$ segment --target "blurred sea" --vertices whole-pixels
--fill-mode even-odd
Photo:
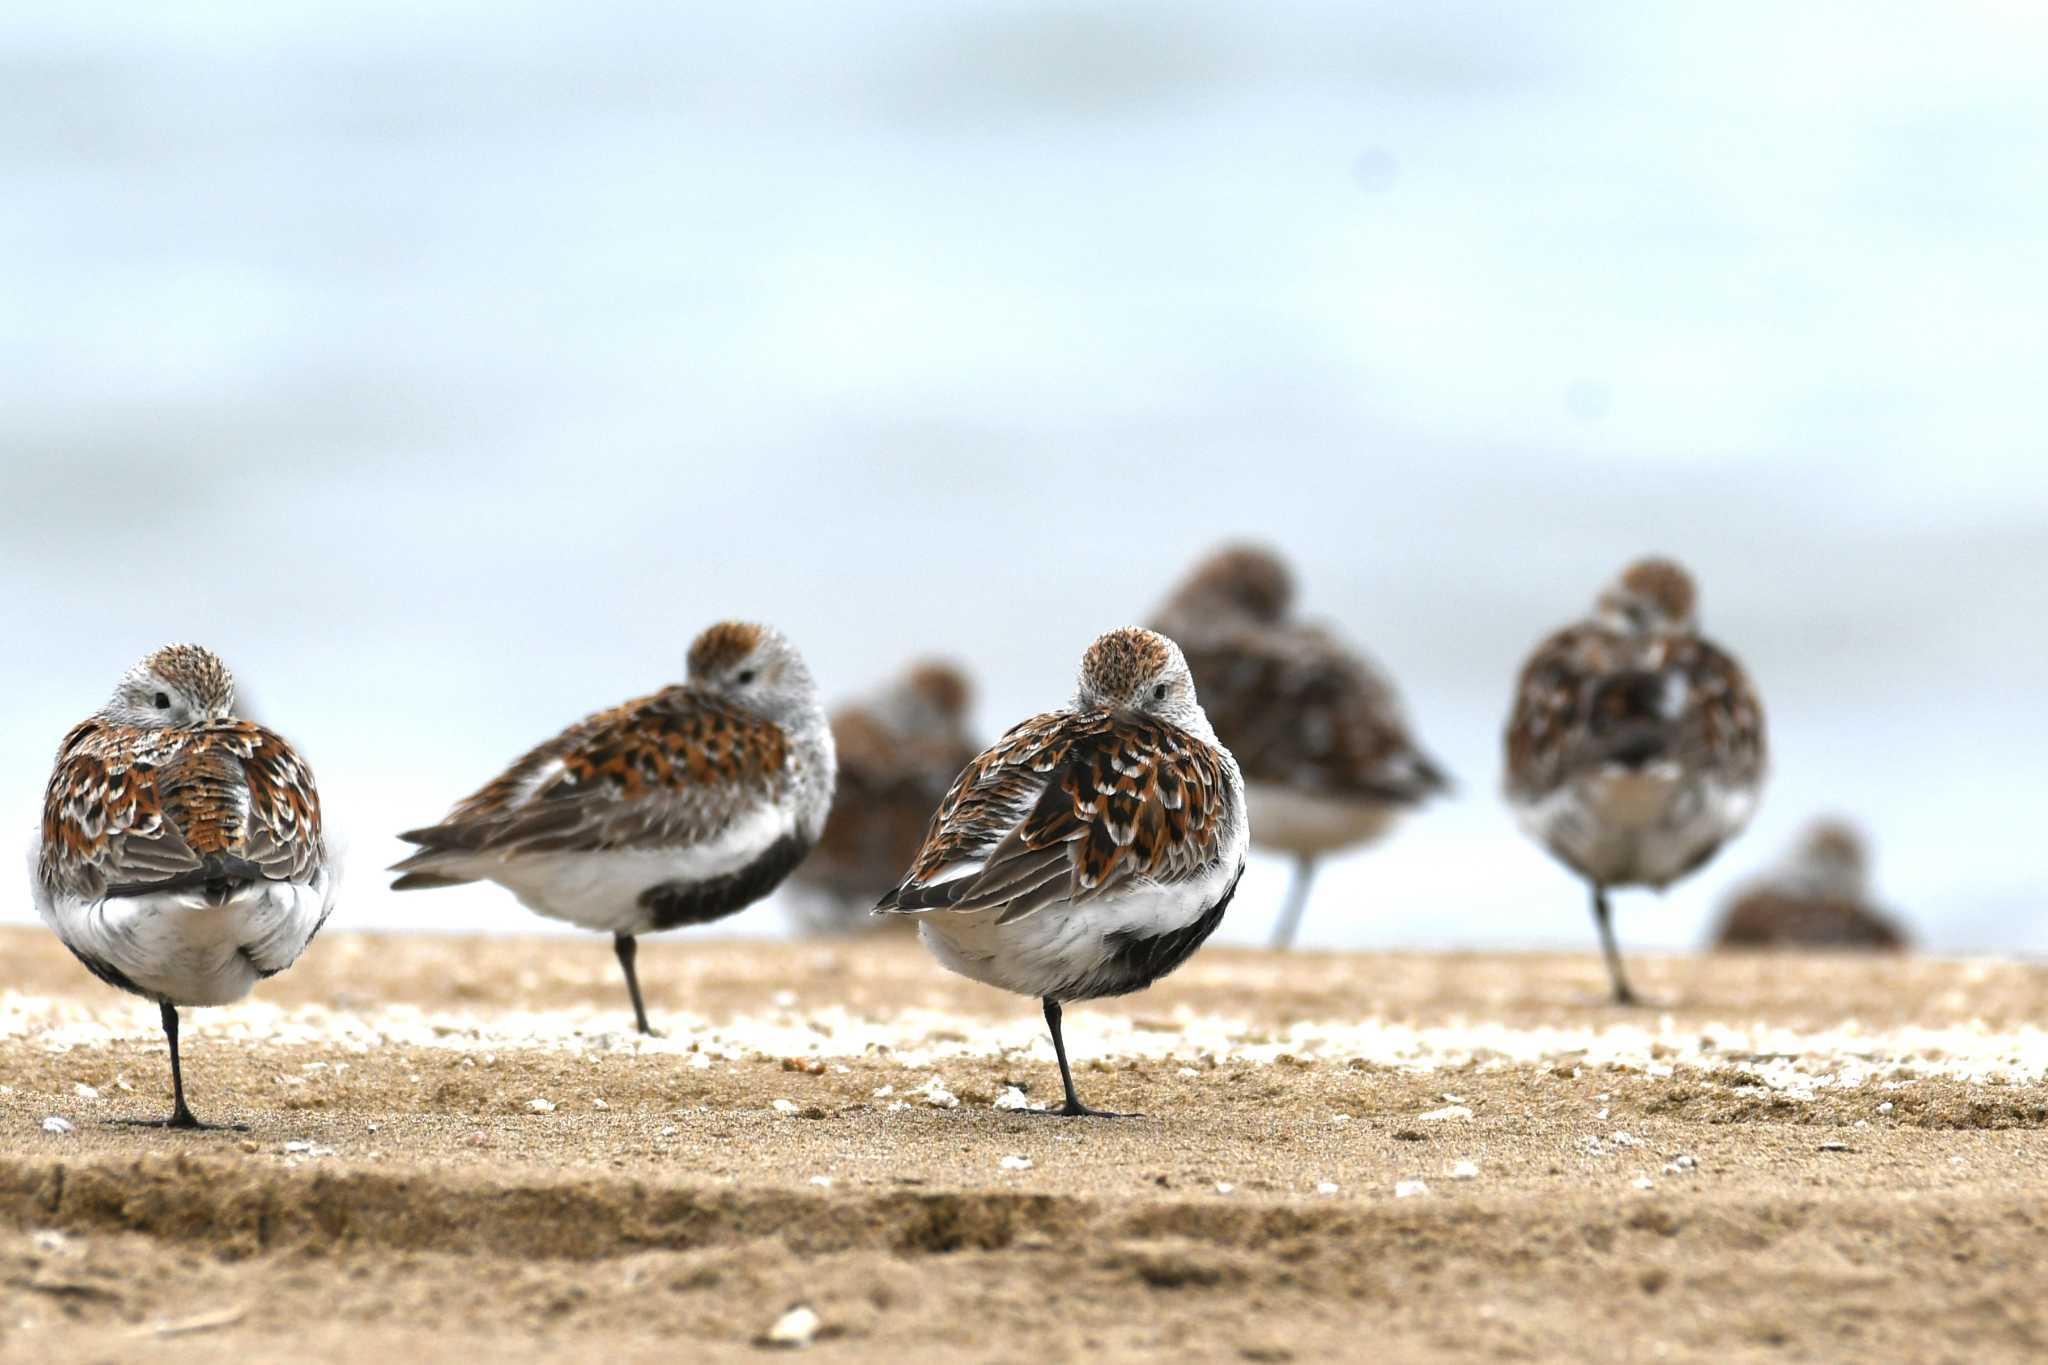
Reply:
[[[2037,394],[2048,289],[2048,85],[2038,78],[2048,13],[2029,6],[1214,5],[850,4],[825,8],[443,5],[9,6],[0,21],[0,358],[0,822],[28,839],[53,746],[143,650],[174,637],[209,642],[238,667],[261,714],[309,753],[349,864],[337,926],[532,930],[543,924],[492,888],[398,897],[383,889],[396,840],[568,720],[678,676],[687,638],[717,616],[755,614],[788,630],[834,697],[870,688],[913,653],[951,653],[976,671],[987,732],[1063,699],[1093,633],[1141,617],[1193,557],[1224,535],[1269,539],[1297,559],[1307,602],[1386,663],[1461,791],[1376,850],[1328,866],[1303,931],[1313,944],[1592,945],[1580,888],[1517,833],[1498,800],[1499,730],[1521,656],[1638,551],[1676,552],[1701,576],[1706,626],[1750,665],[1769,708],[1776,773],[1753,831],[1682,889],[1618,902],[1626,945],[1695,944],[1728,885],[1774,859],[1810,815],[1846,812],[1873,834],[1881,893],[1939,951],[2048,951],[2039,814],[2047,805],[2048,452]],[[1261,941],[1286,868],[1257,862],[1222,936]],[[772,905],[727,927],[779,933]],[[33,917],[20,884],[0,919]]]

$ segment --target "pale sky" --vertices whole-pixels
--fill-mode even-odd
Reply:
[[[308,751],[350,862],[337,926],[532,929],[541,924],[491,889],[398,898],[382,889],[395,840],[565,722],[676,677],[689,635],[729,614],[782,624],[835,698],[869,688],[914,652],[952,653],[979,675],[986,732],[1063,699],[1086,640],[1144,613],[1186,563],[1221,536],[1264,537],[1297,559],[1308,603],[1388,664],[1460,795],[1329,871],[1304,933],[1319,943],[1590,943],[1581,890],[1519,835],[1497,799],[1499,728],[1520,656],[1637,552],[1675,552],[1700,576],[1707,628],[1752,666],[1771,718],[1776,767],[1754,830],[1670,897],[1625,896],[1619,923],[1632,946],[1696,943],[1719,897],[1826,810],[1872,831],[1883,894],[1935,948],[2048,950],[2033,814],[2048,802],[2047,653],[2031,645],[2048,581],[2048,463],[2037,397],[2048,251],[2048,23],[2034,6],[1186,5],[885,5],[698,13],[652,4],[596,7],[412,6],[11,7],[0,18],[0,415],[0,624],[7,638],[0,819],[29,836],[53,745],[142,651],[174,637],[209,642],[234,661],[266,719]],[[1284,869],[1257,864],[1224,937],[1262,939]],[[0,918],[31,918],[24,884]]]

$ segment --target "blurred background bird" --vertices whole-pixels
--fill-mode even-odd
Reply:
[[[1529,657],[1516,684],[1507,727],[1505,797],[1528,834],[1586,881],[1615,1001],[1634,1004],[1613,930],[1608,891],[1630,885],[1661,889],[1698,870],[1747,825],[1757,808],[1767,767],[1763,707],[1739,661],[1697,631],[1697,589],[1688,571],[1670,559],[1649,557],[1633,562],[1599,595],[1592,615],[1545,638]]]
[[[1392,684],[1370,659],[1325,626],[1293,620],[1294,576],[1276,551],[1256,545],[1228,545],[1202,560],[1154,614],[1153,627],[1180,644],[1193,672],[1198,693],[1220,740],[1236,756],[1245,777],[1254,846],[1287,854],[1293,861],[1294,875],[1271,937],[1274,947],[1287,948],[1294,940],[1320,857],[1378,840],[1397,816],[1450,789],[1449,779],[1415,741]]]
[[[1851,823],[1828,817],[1813,822],[1779,865],[1735,889],[1712,936],[1716,948],[1801,948],[1903,951],[1911,940],[1899,921],[1876,902],[1871,890],[1867,841]]]
[[[841,934],[885,927],[914,932],[913,919],[871,915],[874,905],[910,865],[933,813],[951,783],[981,749],[967,723],[974,693],[964,670],[948,660],[928,659],[916,663],[883,689],[835,709],[830,718],[838,759],[838,779],[831,809],[817,846],[793,874],[783,901],[797,930],[812,934]]]

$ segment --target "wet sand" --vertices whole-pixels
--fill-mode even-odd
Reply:
[[[1594,956],[1206,953],[1150,993],[1069,1009],[1067,1034],[1085,1099],[1145,1118],[1069,1122],[1008,1108],[1057,1098],[1057,1076],[1035,1005],[946,976],[909,941],[790,946],[649,939],[639,960],[662,1039],[637,1039],[606,941],[323,936],[302,964],[232,1009],[186,1012],[185,1071],[194,1109],[249,1130],[180,1135],[107,1123],[168,1109],[168,1075],[153,1006],[99,985],[38,929],[0,930],[0,1357],[28,1360],[474,1358],[495,1351],[546,1361],[752,1358],[788,1308],[816,1312],[816,1359],[1170,1357],[1177,1359],[2026,1359],[2048,1351],[2048,968],[1995,963],[1729,956],[1637,962],[1648,1009],[1608,1007]]]

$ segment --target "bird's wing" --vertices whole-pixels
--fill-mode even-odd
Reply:
[[[877,908],[892,911],[1000,909],[1006,922],[1060,901],[1086,902],[1135,878],[1166,885],[1201,876],[1222,856],[1227,840],[1231,792],[1223,760],[1214,747],[1170,725],[1098,712],[1056,712],[1026,720],[967,766],[939,805],[909,875]]]
[[[498,858],[631,847],[679,847],[713,839],[742,817],[779,798],[788,781],[789,745],[781,728],[678,686],[591,716],[525,754],[500,775],[458,804],[441,823],[399,835],[421,849],[391,869],[409,874],[393,885],[403,888],[444,884],[450,878],[435,869],[483,855]]]
[[[285,739],[249,721],[228,721],[150,731],[91,720],[66,735],[46,792],[38,867],[44,882],[89,898],[177,888],[230,876],[297,882],[311,879],[325,857],[319,800],[310,769]]]
[[[1761,701],[1745,670],[1730,654],[1702,636],[1685,636],[1672,640],[1662,662],[1665,669],[1685,682],[1688,694],[1686,749],[1689,759],[1740,785],[1760,780],[1767,761],[1766,727]]]
[[[1557,632],[1538,645],[1527,661],[1519,678],[1506,732],[1507,780],[1510,790],[1521,797],[1535,797],[1550,792],[1567,780],[1586,759],[1590,730],[1587,711],[1591,690],[1602,680],[1622,671],[1627,656],[1621,640],[1611,631],[1582,624]]]
[[[1595,624],[1583,624],[1562,630],[1539,645],[1522,671],[1506,736],[1509,790],[1522,797],[1538,797],[1581,773],[1616,763],[1634,765],[1665,758],[1737,783],[1753,782],[1762,774],[1765,746],[1762,709],[1754,690],[1733,657],[1696,635],[1674,635],[1646,642],[1632,641]]]
[[[1447,789],[1449,782],[1439,766],[1414,741],[1394,688],[1371,661],[1317,627],[1225,623],[1191,627],[1174,636],[1189,661],[1197,692],[1219,738],[1235,757],[1247,779],[1328,796],[1407,805]]]

